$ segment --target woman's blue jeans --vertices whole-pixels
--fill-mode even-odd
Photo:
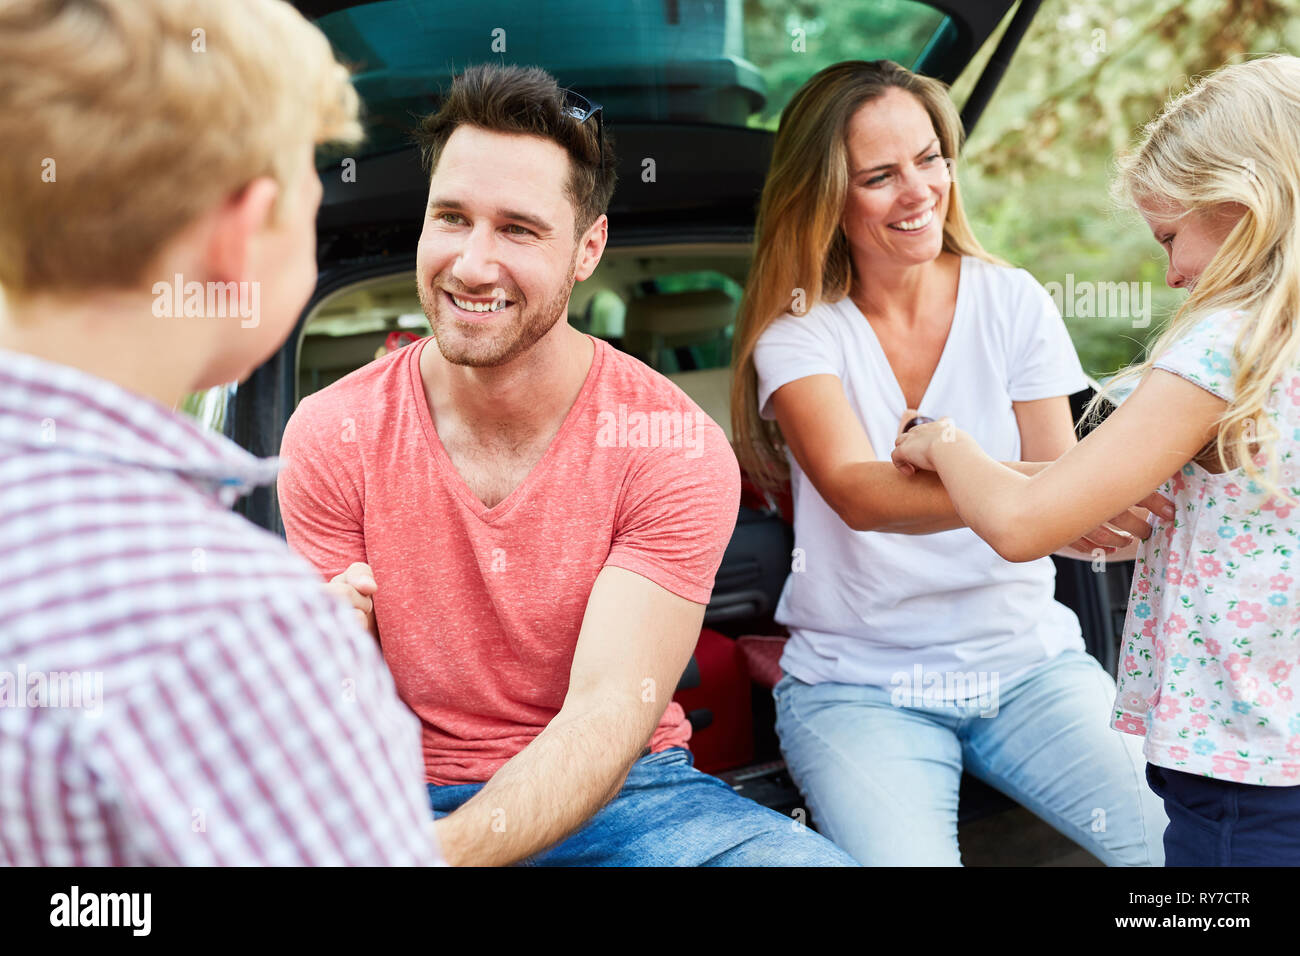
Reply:
[[[1090,654],[1072,650],[1061,654],[1003,687],[990,680],[981,686],[996,688],[996,699],[952,705],[897,693],[903,682],[891,688],[829,683],[809,685],[787,674],[774,688],[778,734],[790,773],[804,795],[818,830],[865,865],[961,865],[958,843],[958,793],[963,769],[1015,800],[1108,865],[1161,866],[1164,860],[1162,836],[1168,821],[1160,799],[1146,786],[1140,738],[1117,732],[1108,726],[1116,685]]]

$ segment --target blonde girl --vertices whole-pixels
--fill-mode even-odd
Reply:
[[[1015,474],[987,457],[962,429],[960,416],[916,428],[898,438],[892,458],[902,473],[935,470],[965,522],[1009,561],[1029,561],[1075,539],[1083,529],[1159,487],[1177,506],[1173,520],[1161,520],[1139,550],[1125,632],[1113,728],[1145,738],[1148,783],[1164,799],[1170,822],[1164,838],[1167,865],[1300,864],[1300,478],[1300,325],[1300,59],[1279,54],[1228,67],[1192,85],[1147,126],[1139,148],[1121,161],[1117,186],[1135,205],[1170,258],[1167,282],[1190,293],[1143,362],[1119,376],[1093,402],[1130,393],[1104,423],[1052,465],[1033,477]]]

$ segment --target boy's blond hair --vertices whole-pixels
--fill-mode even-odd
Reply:
[[[303,152],[313,143],[359,140],[358,98],[324,35],[283,0],[0,0],[0,231],[0,285],[9,296],[135,286],[167,241],[204,211],[259,176],[272,176],[287,195]]]

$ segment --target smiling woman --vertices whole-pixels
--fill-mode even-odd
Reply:
[[[951,170],[964,136],[959,119],[942,85],[887,61],[849,61],[823,69],[797,92],[785,110],[759,212],[755,258],[737,326],[736,367],[731,406],[735,434],[754,436],[736,449],[743,467],[761,483],[780,482],[787,474],[780,429],[759,419],[753,350],[767,326],[787,310],[824,299],[835,302],[855,290],[851,247],[864,257],[864,266],[896,260],[943,277],[923,284],[940,292],[947,305],[933,301],[926,311],[940,320],[929,324],[927,354],[937,361],[956,299],[956,261],[962,255],[1000,262],[983,250],[969,226]],[[934,208],[935,220],[918,222]],[[816,188],[804,187],[810,176]]]
[[[875,261],[885,267],[890,259],[919,263],[933,261],[943,248],[943,229],[949,207],[952,181],[933,122],[920,101],[901,89],[893,88],[860,107],[851,117],[847,137],[850,172],[842,229],[849,244],[867,258],[867,275],[875,275]],[[859,283],[853,292],[861,296],[869,295],[868,288]]]
[[[967,223],[949,163],[960,147],[962,127],[942,85],[889,62],[851,61],[828,68],[810,79],[784,111],[760,208],[755,260],[737,322],[732,413],[740,460],[758,480],[773,486],[789,468],[797,552],[808,558],[787,580],[774,618],[790,630],[774,695],[782,753],[822,830],[867,865],[952,865],[961,862],[956,840],[958,793],[963,767],[1008,793],[1109,864],[1146,865],[1159,862],[1159,803],[1137,783],[1138,749],[1111,734],[1104,723],[1114,684],[1083,646],[1078,619],[1054,598],[1052,560],[1010,563],[962,524],[942,486],[931,477],[904,477],[882,456],[908,421],[957,414],[993,458],[1031,474],[1075,444],[1068,398],[1087,384],[1053,300],[1029,275],[986,254]],[[1107,548],[1110,531],[1089,531],[1075,546]],[[1097,806],[1114,822],[1107,833],[1088,828]],[[1136,514],[1114,519],[1136,532]],[[1046,735],[1055,742],[1049,753],[1036,744]]]

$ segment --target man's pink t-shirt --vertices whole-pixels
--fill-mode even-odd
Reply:
[[[592,364],[577,399],[545,454],[518,488],[489,510],[456,473],[432,423],[419,370],[419,355],[434,342],[427,337],[360,369],[302,402],[284,432],[278,492],[288,543],[329,579],[357,561],[370,564],[379,588],[373,605],[382,648],[402,698],[421,719],[427,781],[439,785],[484,782],[542,731],[562,706],[585,607],[599,570],[612,565],[637,573],[687,600],[705,605],[737,516],[740,471],[725,435],[679,388],[643,364],[596,338]],[[691,729],[679,704],[671,702],[651,738],[651,751],[686,745]]]

